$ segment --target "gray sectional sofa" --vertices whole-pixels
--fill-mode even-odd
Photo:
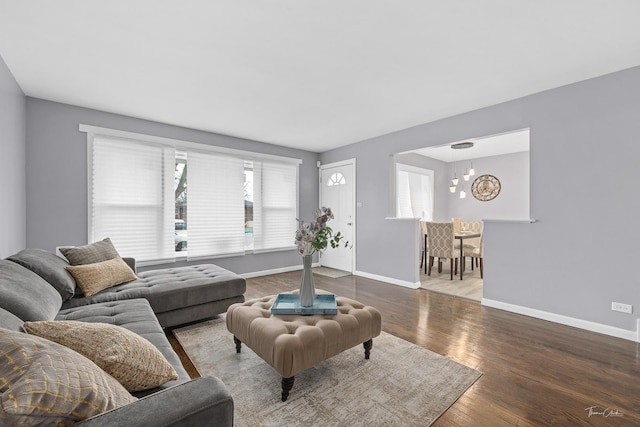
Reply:
[[[24,321],[70,320],[107,323],[120,326],[145,338],[155,346],[175,369],[178,379],[166,383],[155,389],[132,393],[139,400],[79,422],[77,425],[96,426],[126,425],[131,426],[174,426],[202,425],[231,426],[233,422],[233,399],[224,385],[218,378],[206,377],[191,380],[165,335],[163,328],[204,319],[225,311],[232,303],[244,301],[245,281],[242,277],[214,265],[204,265],[149,271],[138,274],[138,280],[109,288],[86,298],[76,290],[73,278],[65,268],[69,263],[47,250],[26,249],[0,262],[0,329],[23,332]],[[0,399],[4,395],[0,387]]]

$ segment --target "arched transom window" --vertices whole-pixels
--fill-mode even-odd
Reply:
[[[344,185],[347,183],[343,174],[339,172],[334,172],[329,178],[326,186]]]

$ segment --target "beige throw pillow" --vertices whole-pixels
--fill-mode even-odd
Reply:
[[[90,359],[106,372],[115,378],[129,391],[140,391],[157,387],[167,382],[178,378],[176,371],[157,348],[146,339],[122,327],[104,323],[91,323],[76,321],[42,321],[40,322],[25,322],[23,326],[27,332],[50,340],[70,348]]]
[[[80,265],[91,264],[121,257],[108,237],[103,240],[82,246],[70,247],[63,247],[58,250],[65,256],[71,265]]]
[[[135,274],[122,258],[119,257],[105,261],[92,264],[72,266],[65,267],[75,279],[77,285],[87,297],[107,288],[138,279]]]
[[[48,340],[20,332],[0,329],[0,425],[5,426],[45,425],[58,426],[70,426],[79,421],[101,413],[137,401],[117,381],[85,357],[70,349]]]

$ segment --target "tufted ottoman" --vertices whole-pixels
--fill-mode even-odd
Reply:
[[[250,348],[282,376],[282,401],[286,401],[294,382],[294,376],[298,373],[359,344],[364,344],[365,358],[369,358],[373,338],[379,335],[381,330],[381,315],[377,309],[344,297],[337,297],[338,315],[272,315],[270,309],[277,296],[272,295],[231,305],[227,311],[226,320],[227,329],[233,334],[237,353],[241,351],[241,343],[245,343]]]

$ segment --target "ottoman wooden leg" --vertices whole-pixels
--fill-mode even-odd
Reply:
[[[372,345],[373,343],[372,339],[369,339],[369,340],[363,343],[363,345],[365,352],[365,359],[369,359],[370,355],[370,350],[372,349]]]
[[[291,376],[293,377],[285,378],[283,377],[281,382],[282,386],[282,392],[281,399],[283,402],[287,400],[289,393],[293,386],[295,376]]]
[[[234,336],[234,341],[236,348],[236,353],[240,353],[241,351],[241,342],[238,338]]]

